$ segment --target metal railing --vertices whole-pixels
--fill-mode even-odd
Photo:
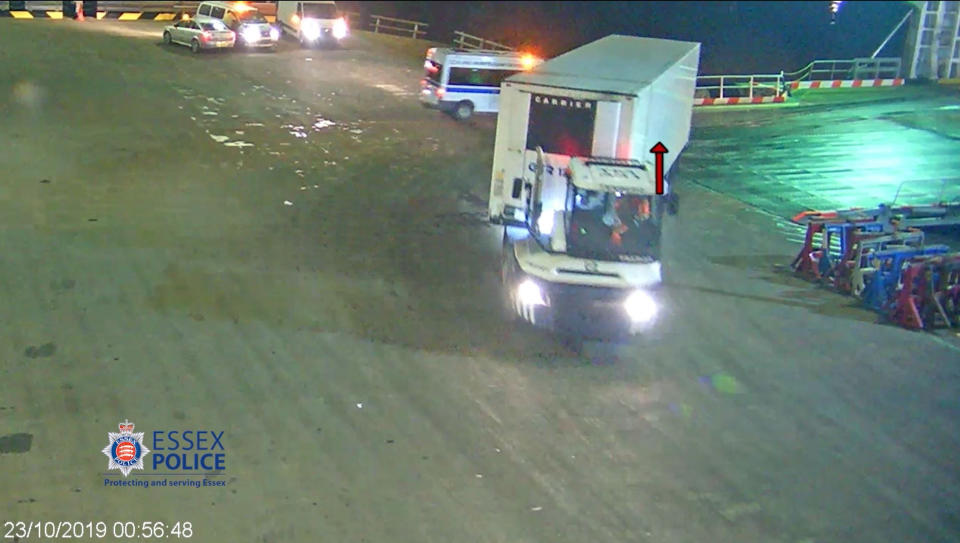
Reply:
[[[879,79],[893,79],[901,77],[901,59],[897,57],[880,57],[876,58],[860,58],[841,60],[814,60],[806,66],[794,72],[784,74],[785,79],[790,82],[803,81],[844,80]]]
[[[723,75],[697,76],[695,98],[745,98],[752,99],[756,97],[778,97],[785,94],[784,75],[780,74]]]
[[[370,24],[374,33],[384,33],[404,35],[417,39],[427,34],[425,29],[429,26],[427,23],[383,16],[382,15],[370,14],[372,20]]]
[[[516,48],[490,40],[489,40],[457,30],[454,33],[455,37],[453,41],[454,45],[459,49],[468,50],[482,50],[505,51],[514,51]]]

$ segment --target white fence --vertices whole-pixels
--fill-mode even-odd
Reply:
[[[881,58],[860,58],[841,60],[815,60],[796,72],[773,74],[731,74],[698,76],[695,94],[695,105],[723,105],[773,103],[784,102],[792,89],[819,88],[851,88],[893,86],[901,85],[901,59],[894,57]]]
[[[508,51],[515,51],[513,47],[466,33],[458,30],[454,32],[455,37],[453,41],[455,46],[459,49],[468,50],[485,50]]]
[[[701,99],[713,98],[711,99],[743,98],[751,101],[755,98],[772,97],[779,97],[785,94],[784,78],[782,73],[778,74],[721,75],[698,76],[697,80],[695,97]]]
[[[790,82],[805,81],[859,80],[876,79],[895,79],[901,77],[901,59],[897,57],[882,57],[878,58],[858,58],[842,60],[814,60],[806,66],[794,72],[784,74],[785,79]]]
[[[418,39],[426,35],[426,29],[429,25],[427,23],[371,14],[370,16],[371,20],[370,25],[374,33],[384,33],[400,35]]]

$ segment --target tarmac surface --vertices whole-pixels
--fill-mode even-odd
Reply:
[[[358,32],[342,50],[301,50],[286,41],[276,53],[190,54],[187,48],[161,46],[158,24],[0,20],[0,518],[4,535],[19,541],[60,539],[16,536],[14,522],[72,521],[192,523],[194,541],[515,542],[944,542],[960,540],[959,430],[960,342],[953,332],[916,333],[877,323],[875,315],[782,271],[800,247],[774,212],[851,200],[808,189],[784,193],[792,201],[770,208],[743,195],[751,179],[852,180],[836,170],[862,168],[855,139],[845,139],[846,162],[824,149],[828,129],[816,115],[855,127],[867,146],[873,125],[895,132],[886,116],[915,110],[908,104],[802,109],[697,112],[687,161],[674,182],[682,207],[664,234],[669,296],[658,328],[635,342],[579,357],[548,336],[505,324],[498,307],[499,230],[484,222],[495,119],[481,116],[462,124],[420,106],[415,99],[425,44]],[[168,480],[225,481],[224,487],[117,487],[111,482],[161,480],[151,462],[125,477],[107,467],[108,434],[129,419],[139,432],[202,430],[221,432],[225,467],[202,477],[167,476]],[[899,129],[911,138],[899,169],[943,168],[926,176],[956,178],[956,142]],[[922,99],[922,114],[950,104],[934,97]]]

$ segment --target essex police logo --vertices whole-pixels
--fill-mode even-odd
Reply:
[[[144,470],[143,459],[150,451],[143,444],[144,433],[133,433],[134,424],[126,420],[118,424],[120,432],[116,433],[108,432],[109,444],[102,451],[109,459],[107,470],[120,470],[125,477],[134,469]]]

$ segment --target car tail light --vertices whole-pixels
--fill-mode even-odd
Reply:
[[[208,31],[204,31],[201,36],[204,41],[211,39],[211,35]]]

